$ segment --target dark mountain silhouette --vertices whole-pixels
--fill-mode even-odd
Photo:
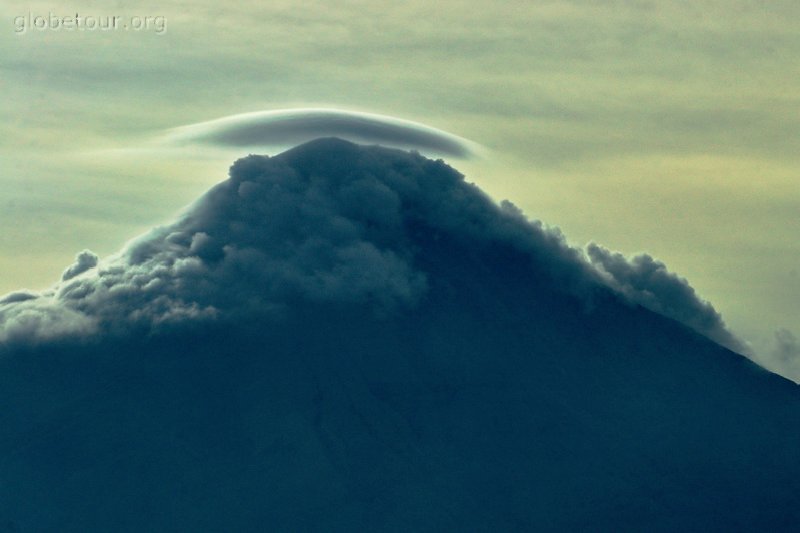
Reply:
[[[604,284],[601,276],[555,232],[524,220],[511,205],[496,206],[445,164],[403,152],[323,138],[272,158],[250,156],[233,165],[230,179],[213,189],[171,226],[156,229],[109,262],[83,261],[89,266],[45,294],[7,298],[0,308],[5,337],[0,353],[0,526],[12,531],[788,531],[800,524],[800,389],[682,324],[639,306]]]

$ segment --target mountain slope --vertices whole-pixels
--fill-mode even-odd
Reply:
[[[119,256],[30,299],[11,298],[0,310],[7,341],[0,349],[0,518],[9,530],[381,531],[502,530],[700,531],[791,530],[800,520],[800,395],[797,386],[766,371],[681,324],[636,305],[613,291],[557,234],[523,220],[511,207],[497,208],[446,165],[401,152],[324,139],[271,158],[251,156],[233,165],[230,179],[208,193],[178,221],[132,243]]]

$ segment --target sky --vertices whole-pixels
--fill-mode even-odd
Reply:
[[[237,114],[290,108],[319,107],[375,113],[418,122],[470,140],[485,148],[480,157],[450,162],[498,201],[508,197],[530,217],[561,228],[570,243],[580,246],[593,242],[628,255],[646,251],[685,279],[722,314],[729,327],[763,357],[792,357],[800,334],[799,148],[800,6],[794,1],[756,2],[454,2],[240,2],[234,5],[206,1],[76,2],[68,10],[53,2],[17,2],[4,2],[0,56],[0,293],[51,286],[83,248],[104,257],[155,224],[173,219],[173,214],[223,178],[236,155],[209,150],[181,151],[152,144],[165,130]],[[149,17],[151,27],[134,30],[31,29],[32,17],[70,17],[75,11],[82,17],[119,17],[121,25]]]

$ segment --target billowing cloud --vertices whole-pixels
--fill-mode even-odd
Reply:
[[[0,298],[0,305],[7,304],[17,303],[35,299],[41,295],[33,291],[25,290],[16,291],[6,295]]]
[[[586,247],[590,261],[604,274],[609,284],[637,304],[678,321],[732,350],[742,353],[749,353],[748,347],[728,330],[721,316],[710,303],[701,299],[687,280],[669,272],[665,264],[646,254],[641,254],[629,259],[619,253],[612,252],[595,243],[591,243]]]
[[[98,260],[98,256],[89,250],[84,250],[77,255],[75,262],[66,269],[62,275],[62,281],[66,281],[75,277],[97,266]]]
[[[304,108],[244,113],[180,127],[170,130],[164,139],[165,143],[181,145],[198,143],[227,147],[263,149],[268,146],[287,147],[321,137],[333,136],[359,143],[377,144],[406,149],[414,149],[439,155],[466,158],[475,154],[478,147],[475,143],[449,133],[418,123],[377,114],[329,109]]]
[[[506,242],[536,259],[543,272],[561,285],[575,289],[591,280],[591,270],[582,262],[580,252],[568,247],[559,232],[528,221],[508,201],[499,207],[448,165],[411,153],[377,147],[361,147],[332,137],[311,142],[275,157],[252,155],[236,161],[230,170],[230,178],[211,189],[172,224],[156,228],[128,244],[121,252],[100,262],[93,253],[84,250],[64,274],[62,281],[43,294],[13,293],[0,303],[0,338],[8,340],[40,339],[99,331],[116,331],[133,327],[157,328],[177,322],[262,317],[280,317],[300,301],[335,304],[360,303],[382,314],[413,305],[427,294],[427,274],[417,266],[414,227],[424,227],[433,232],[444,232],[475,243]]]
[[[304,302],[336,306],[358,304],[380,315],[414,307],[429,293],[429,277],[420,254],[420,239],[448,238],[470,247],[482,247],[488,256],[511,248],[531,275],[550,290],[558,290],[589,303],[598,294],[607,294],[610,287],[645,307],[679,321],[722,344],[741,352],[745,351],[710,304],[699,299],[687,282],[668,272],[664,265],[643,254],[630,261],[595,244],[588,246],[589,262],[582,251],[569,246],[559,231],[528,220],[510,201],[498,205],[447,164],[407,152],[377,147],[361,147],[341,139],[327,138],[310,142],[274,157],[250,155],[233,163],[229,179],[210,189],[172,224],[156,228],[128,244],[120,253],[101,261],[90,251],[81,252],[57,285],[40,294],[22,291],[0,299],[0,341],[48,340],[54,337],[168,327],[177,323],[249,319],[280,319]]]
[[[98,332],[98,319],[90,313],[78,310],[54,297],[50,293],[34,299],[7,304],[0,303],[0,343],[34,344],[63,338],[84,337]]]

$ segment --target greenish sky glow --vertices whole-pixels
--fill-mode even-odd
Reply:
[[[496,199],[509,198],[530,216],[560,227],[576,246],[595,241],[625,253],[648,252],[685,278],[722,313],[729,325],[765,358],[771,353],[773,332],[783,327],[800,336],[800,61],[800,3],[792,1],[542,1],[476,2],[456,1],[240,2],[235,6],[204,0],[141,1],[124,9],[108,2],[81,1],[67,9],[54,2],[4,2],[0,49],[0,292],[49,286],[82,248],[108,255],[142,231],[166,219],[224,176],[232,158],[146,149],[147,142],[164,129],[244,112],[299,107],[324,106],[378,113],[420,122],[478,142],[490,150],[485,159],[452,163]],[[76,12],[84,16],[162,16],[166,21],[166,31],[16,30],[16,16],[67,16]],[[800,355],[779,369],[800,379]]]

